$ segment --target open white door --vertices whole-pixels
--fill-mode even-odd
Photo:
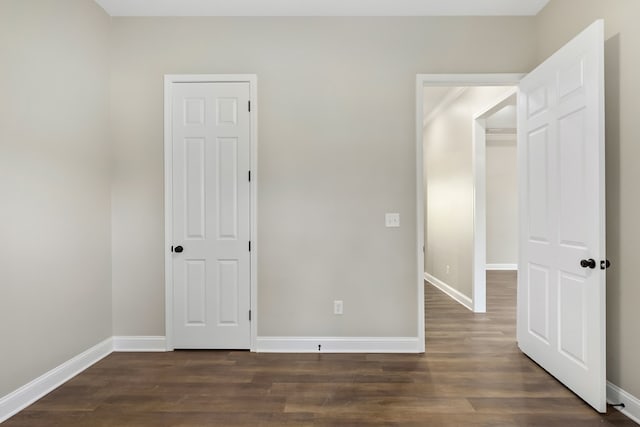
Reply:
[[[605,264],[604,71],[604,24],[600,19],[558,51],[521,81],[518,105],[518,156],[520,203],[520,246],[519,251],[517,337],[521,350],[597,410],[606,413]]]

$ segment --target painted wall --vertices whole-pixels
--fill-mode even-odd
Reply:
[[[640,252],[640,228],[637,220],[640,216],[640,202],[637,195],[640,172],[637,163],[640,156],[640,129],[637,125],[638,103],[640,96],[640,57],[637,52],[640,41],[640,27],[637,20],[640,15],[640,3],[636,0],[552,0],[537,17],[538,39],[538,62],[543,60],[596,19],[605,18],[606,159],[607,223],[607,256],[613,263],[607,274],[607,376],[610,381],[636,396],[640,396],[640,343],[636,326],[640,324],[640,312],[637,307],[640,300],[640,288],[638,284],[637,257]]]
[[[486,264],[508,264],[517,265],[518,259],[518,220],[517,155],[516,136],[514,135],[508,139],[492,140],[490,136],[487,138],[486,149]]]
[[[92,0],[1,0],[0,5],[0,191],[2,198],[0,210],[0,259],[0,397],[111,336],[110,157],[108,122],[109,18]]]
[[[523,71],[532,69],[535,41],[533,18],[113,18],[111,110],[115,166],[112,203],[113,224],[113,306],[115,335],[164,335],[163,218],[163,75],[171,73],[256,73],[258,77],[259,139],[259,208],[258,320],[260,336],[417,336],[415,128],[415,77],[417,73]],[[384,212],[400,212],[401,228],[384,227]],[[333,316],[333,299],[344,299],[344,316]]]
[[[472,120],[475,115],[506,94],[510,89],[503,87],[469,87],[456,100],[440,110],[439,114],[424,127],[424,163],[426,196],[425,201],[425,272],[470,298],[472,294],[473,226],[473,191],[472,148]],[[429,97],[428,87],[425,91],[425,98]]]

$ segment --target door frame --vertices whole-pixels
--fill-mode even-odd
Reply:
[[[510,104],[513,98],[517,99],[517,88],[514,87],[502,96],[493,101],[473,115],[472,134],[472,164],[474,188],[473,195],[473,260],[472,283],[472,305],[474,313],[486,313],[486,248],[487,244],[486,221],[486,148],[487,141],[486,132],[486,117],[497,112],[504,107]]]
[[[416,182],[417,218],[417,262],[418,270],[417,274],[418,296],[418,324],[419,344],[423,346],[420,351],[424,351],[425,332],[424,287],[425,276],[424,265],[425,246],[424,235],[425,214],[424,209],[425,200],[424,183],[424,154],[423,150],[424,126],[424,88],[431,86],[469,87],[474,86],[517,86],[526,73],[488,73],[484,74],[416,74]],[[476,311],[476,304],[481,298],[475,297],[476,289],[475,282],[472,286],[472,299],[473,311]],[[475,202],[476,184],[474,181],[474,191],[473,218],[476,218],[476,207]],[[476,237],[474,232],[473,247],[476,247]],[[474,250],[474,266],[476,257]],[[476,226],[474,221],[474,231]]]
[[[257,270],[258,244],[257,221],[258,140],[257,119],[258,106],[257,101],[257,74],[189,74],[175,75],[164,75],[164,206],[165,228],[164,236],[165,296],[165,346],[167,351],[173,351],[173,260],[171,251],[173,231],[173,187],[172,171],[173,167],[172,132],[172,105],[173,93],[172,88],[175,83],[225,83],[240,82],[249,83],[250,93],[250,165],[251,171],[250,194],[250,237],[251,241],[250,264],[250,307],[252,316],[250,328],[250,351],[256,351],[257,322],[259,318],[257,308]]]

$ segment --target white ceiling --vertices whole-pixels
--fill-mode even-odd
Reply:
[[[94,0],[112,16],[523,16],[536,15],[550,0]]]

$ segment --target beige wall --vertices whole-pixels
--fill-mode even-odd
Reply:
[[[108,143],[108,111],[109,17],[91,0],[1,0],[0,5],[0,192],[2,196],[0,216],[2,242],[0,252],[0,397],[37,377],[105,339],[111,335],[110,224],[110,151]]]
[[[492,102],[497,101],[512,89],[501,87],[469,87],[457,99],[441,110],[436,117],[425,126],[424,132],[425,210],[425,271],[471,299],[472,293],[473,239],[473,191],[474,187],[472,163],[472,119],[476,114],[490,106]],[[425,98],[429,97],[428,87],[425,91]]]
[[[637,164],[640,154],[640,130],[637,125],[638,103],[640,96],[640,56],[637,49],[640,44],[640,27],[637,22],[640,15],[640,3],[636,0],[552,0],[537,18],[539,47],[538,60],[544,59],[596,19],[605,18],[606,153],[607,209],[607,256],[614,264],[607,274],[607,367],[609,380],[635,396],[640,396],[640,341],[638,337],[640,289],[638,285],[637,257],[640,252],[640,241],[638,185],[640,181],[640,169]]]
[[[164,335],[163,220],[163,120],[162,75],[169,73],[254,73],[258,74],[259,124],[259,208],[258,319],[260,336],[417,336],[416,274],[415,81],[416,73],[522,71],[532,68],[535,37],[532,18],[113,18],[111,109],[114,141],[115,171],[112,202],[114,335]],[[384,228],[384,212],[400,212],[402,226],[398,229]],[[344,299],[345,315],[332,315],[332,300]]]
[[[518,261],[518,219],[517,156],[516,135],[509,139],[495,141],[488,137],[486,147],[486,264],[509,264],[516,265]]]

